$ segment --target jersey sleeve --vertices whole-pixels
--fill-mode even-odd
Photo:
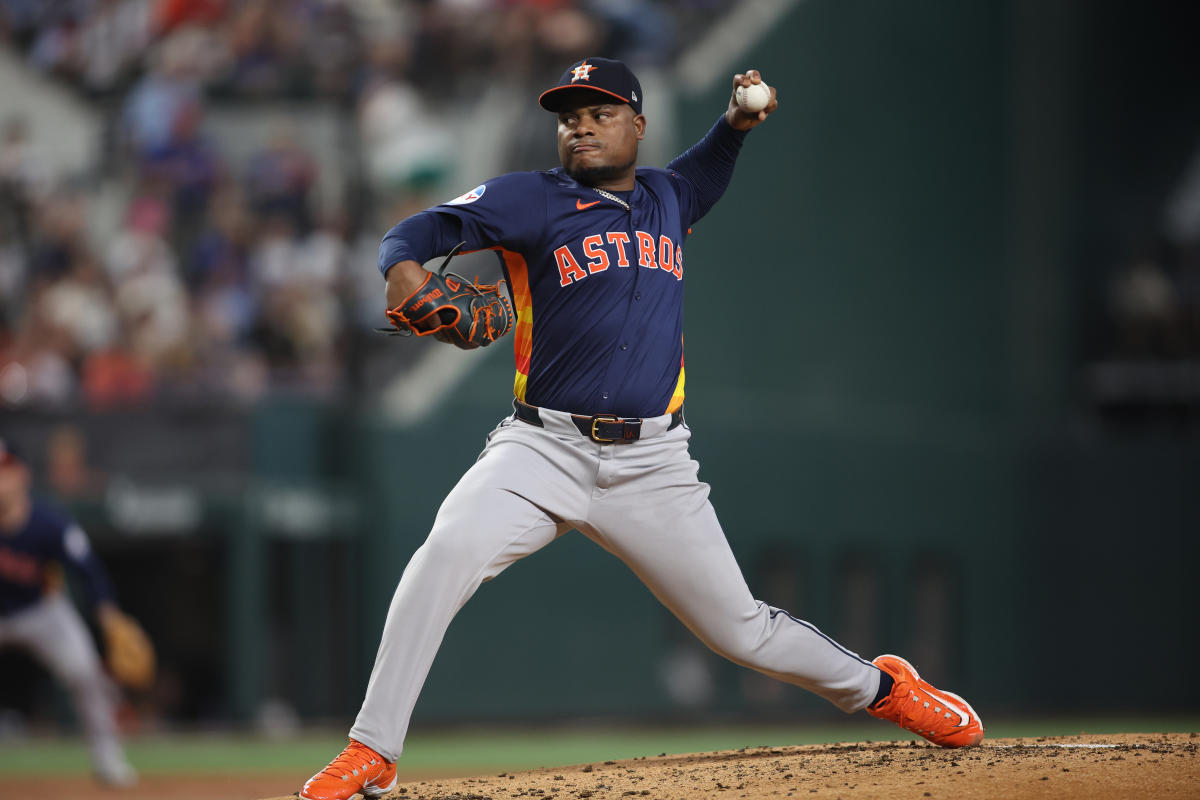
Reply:
[[[545,182],[540,173],[527,172],[502,175],[478,186],[464,194],[405,219],[388,231],[380,244],[379,267],[383,275],[393,265],[402,260],[414,260],[423,264],[436,256],[445,254],[460,242],[465,242],[464,251],[469,252],[497,247],[524,252],[546,227],[547,209]]]
[[[58,533],[56,544],[57,556],[68,570],[82,582],[93,607],[101,603],[112,601],[114,597],[111,581],[99,558],[93,549],[88,536],[81,526],[61,512],[55,510],[50,512],[50,516]]]
[[[674,173],[681,207],[690,225],[705,216],[721,197],[731,181],[737,157],[747,132],[733,129],[722,115],[702,139],[667,165],[667,170]]]

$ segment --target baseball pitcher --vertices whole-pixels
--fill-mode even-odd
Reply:
[[[747,134],[779,107],[774,88],[766,94],[757,70],[735,75],[728,107],[702,139],[664,168],[637,167],[638,146],[646,131],[642,87],[622,62],[592,56],[571,66],[539,101],[556,119],[560,168],[502,175],[397,224],[381,241],[379,265],[386,279],[387,316],[402,335],[431,336],[459,347],[485,346],[512,330],[515,362],[513,413],[494,427],[480,456],[442,503],[428,538],[409,561],[393,597],[366,695],[345,751],[301,788],[304,800],[344,800],[359,792],[375,797],[391,789],[414,704],[451,619],[483,582],[574,528],[628,565],[662,603],[711,649],[737,663],[817,693],[848,713],[866,710],[948,748],[976,744],[984,735],[980,719],[966,702],[923,681],[909,662],[889,654],[868,662],[785,611],[755,599],[742,576],[688,450],[690,431],[684,420],[685,375],[682,306],[690,228],[722,197]],[[461,247],[467,251],[494,250],[502,260],[511,306],[500,286],[476,285],[443,269],[429,273],[421,264]]]

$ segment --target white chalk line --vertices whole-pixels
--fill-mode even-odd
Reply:
[[[1091,749],[1111,749],[1120,747],[1122,745],[1114,744],[1092,743],[1065,743],[1059,744],[1042,743],[1026,745],[1022,744],[1012,745],[997,745],[998,749],[1008,749],[1032,747],[1041,748]]]

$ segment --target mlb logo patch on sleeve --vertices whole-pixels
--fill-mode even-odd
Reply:
[[[481,184],[470,191],[443,204],[446,205],[460,205],[469,204],[474,202],[482,197],[486,190],[486,185]]]

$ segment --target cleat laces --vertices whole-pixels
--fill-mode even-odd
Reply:
[[[946,709],[943,714],[943,709],[940,705],[936,705],[931,708],[931,703],[920,696],[910,687],[906,693],[907,701],[900,710],[902,720],[902,726],[910,729],[917,733],[937,731],[939,727],[944,727],[943,719],[954,719],[954,715]]]
[[[361,773],[365,773],[367,767],[379,765],[379,760],[373,757],[364,758],[364,754],[357,751],[366,747],[355,743],[348,747],[322,771],[333,777],[337,777],[344,781],[348,780],[352,777],[358,777]]]

